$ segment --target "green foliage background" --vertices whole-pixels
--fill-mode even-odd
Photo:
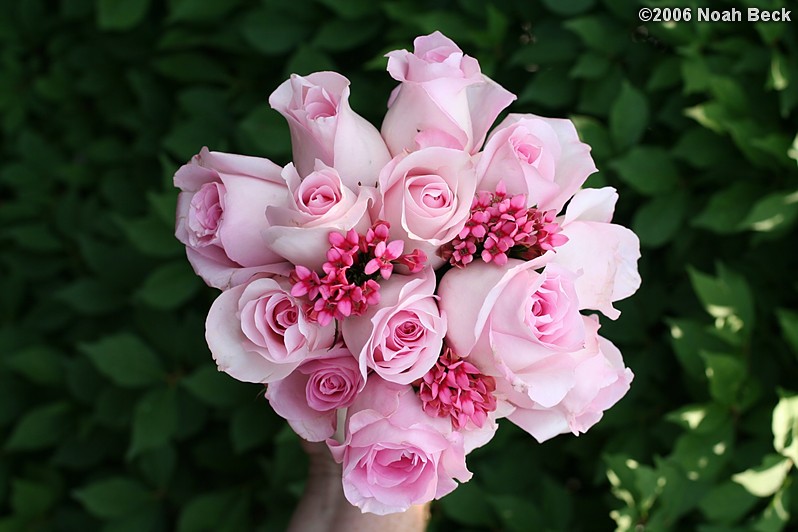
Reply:
[[[620,189],[616,221],[634,228],[641,238],[643,286],[637,295],[619,305],[624,314],[618,322],[607,321],[601,331],[618,344],[636,375],[630,394],[585,436],[561,436],[542,445],[505,422],[493,442],[469,457],[476,478],[434,506],[431,530],[623,530],[776,531],[798,525],[798,397],[798,165],[798,22],[714,24],[692,22],[642,24],[635,0],[394,0],[382,3],[365,0],[169,0],[0,0],[0,442],[0,531],[274,531],[283,529],[302,488],[306,462],[295,437],[268,407],[259,389],[217,373],[204,342],[204,316],[215,294],[194,276],[173,233],[176,192],[170,182],[175,169],[203,147],[269,157],[282,166],[291,155],[287,128],[266,98],[290,73],[334,68],[351,79],[353,108],[378,125],[394,82],[384,70],[386,50],[411,47],[414,36],[440,29],[481,61],[483,71],[520,96],[512,111],[574,118],[601,171],[588,184]],[[788,0],[695,1],[683,5],[717,8],[788,7]]]

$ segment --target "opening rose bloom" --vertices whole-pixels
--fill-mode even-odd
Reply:
[[[480,262],[474,263],[463,269],[454,268],[445,274],[439,286],[440,304],[449,319],[449,328],[446,340],[451,347],[484,373],[508,381],[513,388],[524,393],[534,402],[545,407],[556,405],[574,385],[574,364],[572,358],[562,355],[583,348],[585,337],[584,326],[573,284],[574,274],[556,265],[549,265],[539,273],[534,270],[547,262],[550,253],[530,262],[512,259],[503,267]]]
[[[289,190],[287,205],[271,205],[264,207],[269,225],[263,232],[264,241],[270,248],[293,264],[302,265],[312,270],[320,270],[326,260],[326,253],[329,248],[328,238],[330,231],[345,233],[353,228],[360,234],[365,233],[372,223],[367,211],[370,202],[375,202],[378,196],[374,187],[357,187],[355,192],[344,185],[337,170],[317,160],[315,169],[302,180],[293,164],[288,164],[283,170],[282,175],[286,182]]]
[[[476,177],[471,157],[461,150],[438,147],[432,147],[397,156],[380,172],[379,187],[382,201],[378,217],[391,223],[391,237],[404,239],[406,249],[419,249],[425,253],[431,266],[436,269],[446,261],[435,254],[439,247],[455,238],[464,226],[470,215],[470,209],[476,188]]]
[[[300,176],[304,177],[314,171],[316,159],[336,168],[346,186],[355,189],[360,184],[374,186],[379,170],[391,159],[381,135],[374,126],[352,110],[349,104],[349,80],[336,72],[317,72],[304,77],[294,74],[274,91],[269,99],[270,106],[285,117],[289,125],[292,143],[293,159]]]
[[[210,286],[223,289],[242,283],[258,272],[288,274],[290,267],[283,258],[264,244],[260,233],[269,226],[264,214],[265,205],[284,202],[289,192],[281,175],[281,168],[267,159],[210,151],[205,147],[190,162],[180,168],[174,176],[174,183],[181,191],[178,197],[176,224],[176,236],[186,247],[187,258],[198,275]]]
[[[633,376],[631,370],[625,367],[620,351],[608,340],[598,335],[599,322],[596,316],[589,317],[585,316],[584,320],[587,337],[584,348],[568,355],[574,360],[574,385],[559,403],[551,407],[544,408],[530,400],[528,396],[513,390],[507,381],[501,381],[500,386],[507,400],[516,407],[508,419],[531,434],[541,443],[559,434],[570,432],[576,435],[585,432],[602,418],[604,412],[620,400],[629,389]]]
[[[337,427],[337,409],[349,407],[365,384],[365,380],[359,370],[357,361],[346,346],[338,345],[332,349],[310,353],[307,359],[302,363],[288,377],[267,385],[266,397],[277,414],[286,419],[297,434],[308,441],[323,441],[333,436]]]
[[[575,285],[581,309],[599,310],[611,319],[617,319],[620,313],[611,303],[630,296],[636,292],[642,282],[636,264],[640,256],[640,248],[638,236],[626,227],[610,223],[618,196],[617,192],[611,186],[600,189],[583,189],[576,193],[570,202],[561,221],[562,233],[569,241],[558,248],[553,261],[579,274]]]
[[[413,54],[404,49],[388,53],[388,71],[392,77],[401,83],[391,95],[381,132],[392,155],[426,146],[443,146],[463,150],[472,155],[479,150],[489,129],[501,111],[515,99],[514,95],[481,73],[477,60],[465,54],[453,41],[437,31],[429,35],[415,38]]]
[[[206,322],[206,340],[219,369],[241,381],[256,383],[270,383],[286,377],[305,360],[310,352],[327,349],[334,344],[334,329],[332,325],[324,327],[308,321],[301,307],[302,302],[290,295],[291,287],[287,278],[257,278],[221,293],[211,306]]]
[[[527,197],[527,206],[535,206],[541,210],[552,210],[559,212],[568,199],[580,188],[589,175],[598,171],[590,155],[590,147],[580,141],[576,130],[571,120],[545,118],[532,115],[511,114],[498,125],[490,135],[483,151],[479,154],[477,168],[478,190],[494,190],[501,180],[510,195],[523,194]]]
[[[359,366],[363,375],[371,368],[382,379],[401,384],[408,384],[425,375],[435,364],[441,351],[447,328],[446,317],[440,313],[434,294],[435,288],[435,274],[430,268],[413,276],[394,275],[380,283],[380,302],[372,306],[361,316],[353,316],[343,321],[342,331],[345,342],[359,360]]]
[[[429,416],[423,412],[421,401],[410,386],[403,386],[378,379],[370,379],[349,410],[345,438],[342,444],[331,439],[327,442],[336,461],[343,465],[343,488],[347,500],[364,511],[382,515],[406,510],[412,505],[425,503],[444,496],[458,487],[455,479],[465,483],[472,475],[466,468],[462,437],[458,432],[453,432],[448,419]]]

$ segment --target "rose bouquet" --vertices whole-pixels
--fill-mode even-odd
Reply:
[[[637,291],[639,242],[633,232],[611,222],[617,195],[613,188],[580,189],[596,167],[570,120],[511,114],[488,134],[489,127],[516,97],[481,73],[479,63],[438,32],[415,39],[413,54],[405,50],[388,53],[388,73],[400,83],[391,94],[381,132],[349,107],[349,80],[333,71],[292,77],[275,90],[268,102],[289,121],[294,162],[281,167],[266,159],[203,150],[174,175],[179,194],[176,232],[196,273],[221,292],[207,314],[206,339],[219,369],[241,381],[265,384],[267,400],[302,439],[326,443],[342,470],[346,499],[364,511],[385,514],[442,497],[470,478],[465,455],[492,439],[499,419],[507,418],[541,442],[561,433],[586,431],[628,391],[632,376],[616,346],[599,335],[599,312],[614,320],[620,315],[612,303]]]

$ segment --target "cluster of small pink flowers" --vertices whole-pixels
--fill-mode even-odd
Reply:
[[[290,277],[292,284],[291,294],[296,297],[306,296],[311,301],[306,311],[310,321],[325,325],[336,319],[362,315],[368,307],[380,303],[378,277],[389,279],[395,265],[405,265],[412,274],[421,271],[426,264],[426,255],[418,250],[403,255],[404,242],[400,240],[389,241],[390,223],[379,219],[363,236],[351,228],[346,234],[330,232],[328,238],[330,247],[326,255],[327,261],[322,265],[323,276],[301,265],[296,266]]]
[[[546,211],[526,207],[526,198],[524,194],[509,196],[503,183],[499,182],[494,192],[483,190],[477,192],[472,202],[470,218],[456,238],[442,248],[439,254],[453,266],[464,267],[474,260],[474,256],[478,255],[486,262],[493,262],[500,266],[506,264],[511,252],[519,258],[530,260],[567,242],[567,236],[560,234],[561,228],[555,220],[556,213],[552,210]]]
[[[481,428],[486,420],[488,413],[496,409],[497,403],[493,393],[497,387],[494,378],[484,375],[473,365],[455,354],[449,347],[445,347],[435,366],[419,381],[419,396],[422,401],[424,410],[428,415],[438,417],[450,416],[455,431],[465,427],[469,420],[477,427]]]

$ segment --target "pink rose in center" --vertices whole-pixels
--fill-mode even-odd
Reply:
[[[326,259],[326,253],[329,248],[328,234],[332,231],[344,233],[353,228],[359,233],[365,233],[372,223],[367,211],[370,202],[376,202],[378,192],[372,187],[357,187],[355,192],[343,183],[338,172],[317,160],[315,170],[301,180],[293,164],[286,165],[282,174],[289,188],[287,205],[275,205],[266,207],[266,217],[270,226],[263,231],[264,240],[270,248],[293,264],[303,266],[315,271],[320,270]]]
[[[379,184],[382,201],[379,217],[391,223],[391,236],[405,240],[405,249],[419,249],[425,252],[431,266],[435,269],[445,261],[436,255],[436,249],[455,238],[468,220],[476,185],[476,179],[471,159],[465,152],[448,148],[430,147],[409,154],[396,157],[380,173]]]
[[[421,377],[434,366],[441,351],[446,330],[446,317],[441,315],[434,295],[435,285],[434,272],[428,268],[421,273],[412,276],[394,275],[380,283],[380,302],[372,306],[361,316],[353,316],[343,321],[342,330],[344,340],[358,359],[364,377],[368,368],[373,369],[382,379],[402,384],[408,384]]]

